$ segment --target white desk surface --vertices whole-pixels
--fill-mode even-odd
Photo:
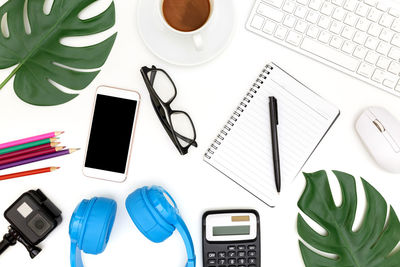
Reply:
[[[97,86],[103,84],[138,90],[142,96],[142,102],[132,157],[130,175],[125,183],[119,184],[89,179],[83,176],[81,169],[84,155],[83,151],[64,157],[19,168],[16,171],[55,165],[62,168],[55,173],[4,181],[0,184],[0,211],[2,212],[25,191],[40,188],[63,211],[63,223],[40,246],[44,249],[36,259],[31,260],[22,245],[13,246],[0,257],[0,266],[69,267],[69,243],[68,228],[70,217],[77,204],[84,198],[103,196],[115,199],[118,204],[117,217],[108,246],[103,254],[96,256],[84,255],[85,266],[158,266],[169,267],[184,266],[186,259],[183,243],[177,232],[162,244],[152,244],[137,230],[125,211],[124,202],[126,196],[138,187],[155,184],[164,186],[174,197],[191,232],[198,260],[198,266],[202,266],[201,217],[206,210],[229,208],[255,208],[261,215],[262,266],[304,266],[298,246],[298,235],[296,230],[297,202],[305,186],[304,178],[300,175],[282,195],[282,204],[272,210],[202,161],[203,154],[263,66],[270,61],[274,61],[294,76],[340,108],[342,114],[302,171],[312,172],[322,169],[335,169],[362,176],[380,191],[399,213],[400,209],[400,177],[381,170],[363,147],[354,129],[354,122],[363,109],[372,105],[384,106],[400,118],[400,99],[271,42],[245,30],[245,24],[254,1],[234,0],[237,23],[232,43],[218,58],[206,64],[195,67],[178,67],[163,62],[149,52],[138,35],[135,19],[137,0],[116,0],[118,38],[108,59],[97,78],[74,100],[66,104],[53,107],[38,107],[29,105],[19,100],[14,93],[11,80],[0,92],[0,108],[1,142],[56,130],[66,130],[65,134],[61,136],[62,143],[68,146],[85,148],[94,93]],[[166,69],[172,76],[178,87],[178,96],[173,106],[187,111],[193,119],[197,130],[199,147],[183,157],[177,152],[155,114],[139,71],[140,67],[153,64]],[[0,235],[7,231],[7,221],[0,216]],[[12,70],[0,70],[0,80],[4,79]]]

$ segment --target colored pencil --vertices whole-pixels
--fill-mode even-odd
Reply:
[[[0,155],[0,161],[9,158],[16,157],[21,155],[30,153],[57,146],[60,143],[58,142],[51,142],[53,143],[49,143],[33,147],[13,152]]]
[[[57,138],[47,138],[49,139],[44,139],[32,142],[10,147],[4,149],[0,149],[0,155],[8,153],[17,151],[28,148],[45,144],[57,141]]]
[[[15,162],[35,157],[52,153],[59,151],[65,148],[66,147],[49,147],[49,148],[22,155],[6,159],[2,160],[0,160],[0,165],[7,164],[14,162]]]
[[[49,154],[44,155],[15,162],[7,164],[0,165],[0,170],[6,169],[22,165],[31,163],[48,159],[65,155],[70,154],[80,149],[65,149],[67,150],[63,150]]]
[[[44,173],[51,172],[56,170],[60,168],[58,167],[47,167],[49,168],[44,168],[40,169],[32,170],[21,172],[11,174],[3,175],[0,176],[0,181],[3,180],[5,180],[15,178],[32,175]]]
[[[47,139],[55,137],[63,133],[65,133],[61,131],[55,131],[57,132],[52,132],[44,134],[26,138],[13,141],[1,144],[0,145],[0,150],[6,148],[20,145],[37,141],[45,139]]]

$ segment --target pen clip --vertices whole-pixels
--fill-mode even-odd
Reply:
[[[270,104],[274,113],[275,117],[276,125],[280,124],[279,123],[278,116],[278,108],[277,99],[275,97],[271,96],[269,97],[270,101]]]

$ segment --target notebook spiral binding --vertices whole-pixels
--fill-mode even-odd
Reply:
[[[267,77],[273,69],[273,67],[267,64],[262,71],[249,91],[237,107],[230,118],[211,145],[207,151],[204,156],[208,159],[211,159],[212,156],[221,144],[224,139],[235,124],[240,116],[244,112],[251,100],[261,87],[264,82],[267,78]]]

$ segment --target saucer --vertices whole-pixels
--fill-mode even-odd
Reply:
[[[231,41],[235,24],[234,17],[234,8],[232,0],[221,0],[215,1],[213,22],[201,33],[205,45],[201,51],[196,50],[191,36],[181,36],[167,29],[160,20],[159,11],[159,0],[139,0],[138,5],[137,20],[139,33],[147,48],[154,54],[163,60],[175,65],[192,66],[202,64],[213,59],[221,53]]]

